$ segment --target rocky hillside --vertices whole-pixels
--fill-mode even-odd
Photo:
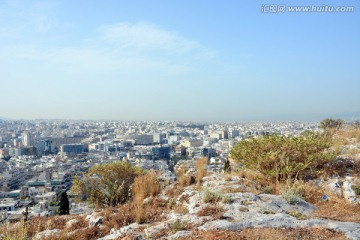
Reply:
[[[300,195],[290,191],[277,195],[276,188],[281,186],[268,186],[264,188],[250,172],[229,174],[210,173],[202,179],[202,186],[194,184],[182,187],[177,183],[168,186],[162,193],[155,197],[145,199],[142,205],[147,206],[144,223],[135,223],[134,210],[125,206],[96,211],[89,215],[73,215],[34,219],[26,224],[22,223],[7,226],[7,233],[3,234],[4,239],[17,239],[31,236],[35,239],[280,239],[360,239],[360,217],[358,213],[360,209],[356,192],[349,186],[354,185],[355,179],[351,178],[312,182],[312,186],[302,183],[308,192],[302,193],[303,199],[312,199],[313,204],[301,199]],[[328,199],[322,201],[322,188]],[[22,225],[27,229],[19,230]]]

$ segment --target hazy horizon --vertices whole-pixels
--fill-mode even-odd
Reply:
[[[9,119],[100,119],[129,121],[150,120],[226,122],[239,121],[318,121],[327,117],[347,116],[360,118],[360,26],[359,1],[306,1],[286,2],[286,6],[323,6],[353,6],[355,11],[344,13],[325,12],[309,13],[304,12],[264,13],[261,9],[267,4],[279,4],[283,2],[251,1],[210,2],[206,1],[105,1],[35,1],[16,0],[0,2],[0,75],[1,117]]]

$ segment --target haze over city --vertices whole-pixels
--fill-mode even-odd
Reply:
[[[354,6],[355,12],[339,13],[326,12],[308,13],[300,12],[266,13],[261,10],[265,2],[257,1],[190,1],[23,1],[0,1],[0,81],[1,117],[11,119],[57,118],[64,119],[160,120],[223,121],[274,120],[317,120],[330,116],[360,116],[360,30],[359,1],[316,1],[316,5],[334,5]],[[314,5],[314,1],[298,1],[285,4]]]

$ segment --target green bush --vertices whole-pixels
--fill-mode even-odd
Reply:
[[[335,159],[337,153],[329,150],[332,142],[331,136],[327,134],[323,134],[306,131],[300,136],[290,136],[272,135],[240,141],[230,152],[231,158],[238,162],[243,166],[252,170],[256,170],[269,177],[278,180],[295,179],[304,177],[310,175],[318,175],[324,164]]]

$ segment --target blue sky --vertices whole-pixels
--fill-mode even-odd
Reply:
[[[1,116],[7,118],[33,119],[39,118],[136,120],[185,120],[208,121],[289,120],[317,120],[330,115],[360,114],[360,1],[286,1],[286,6],[354,6],[354,13],[297,13],[285,11],[285,13],[265,13],[261,11],[263,5],[284,3],[276,0],[268,1],[144,1],[29,1],[15,0],[11,1],[0,1],[0,82]]]

